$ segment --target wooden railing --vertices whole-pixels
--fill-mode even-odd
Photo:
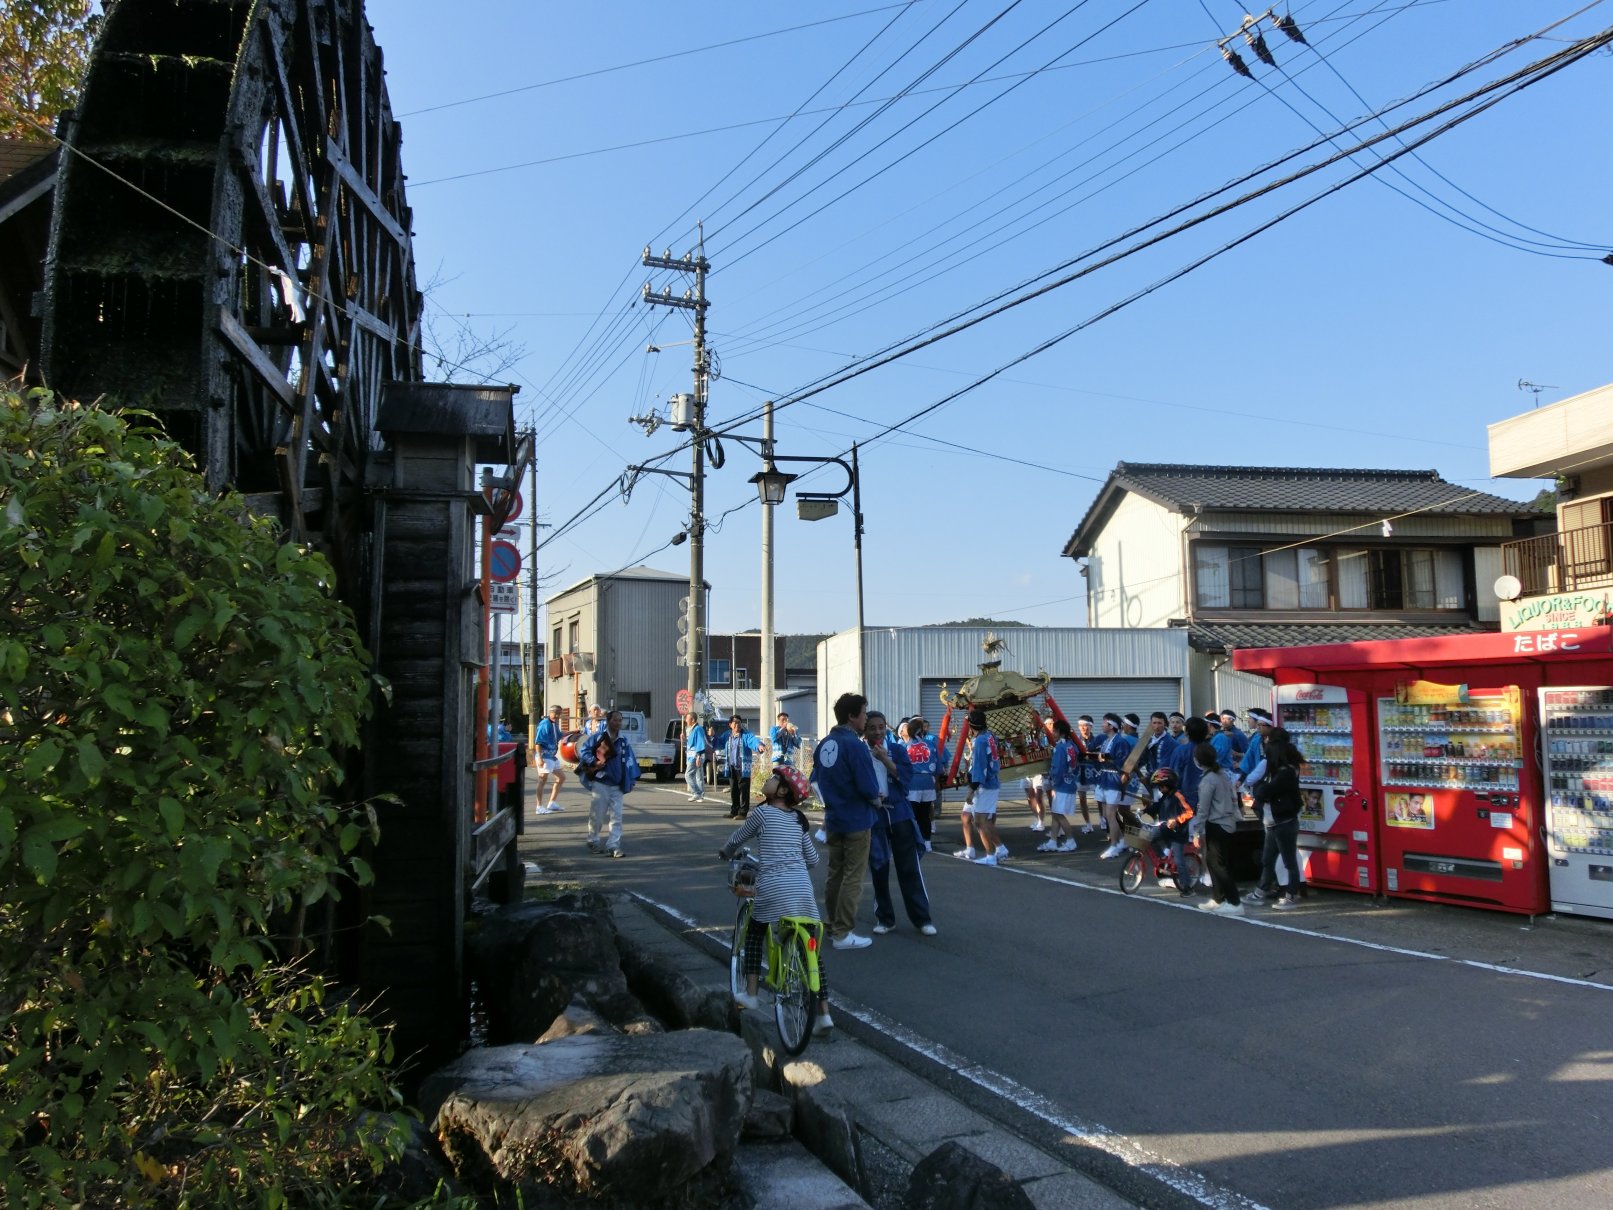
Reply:
[[[1613,585],[1613,522],[1595,525],[1508,543],[1502,546],[1503,570],[1521,581],[1523,595],[1528,596]]]

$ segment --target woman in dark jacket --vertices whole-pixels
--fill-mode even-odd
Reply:
[[[1261,876],[1257,889],[1245,897],[1248,902],[1257,903],[1270,899],[1274,909],[1285,910],[1298,906],[1298,897],[1303,891],[1297,847],[1298,819],[1302,805],[1299,772],[1303,759],[1285,729],[1277,728],[1264,740],[1263,751],[1267,768],[1264,776],[1252,791],[1257,810],[1270,816],[1265,832]],[[1285,892],[1280,894],[1276,876],[1276,862],[1280,853],[1292,879]]]

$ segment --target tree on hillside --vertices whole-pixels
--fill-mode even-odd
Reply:
[[[1009,620],[1001,620],[975,617],[965,619],[961,621],[952,621],[927,625],[933,627],[983,627],[1002,628],[1025,627],[1030,625],[1024,622]]]
[[[0,20],[0,137],[49,142],[59,115],[76,104],[91,48],[102,18],[94,12],[93,0],[6,0],[4,16]]]

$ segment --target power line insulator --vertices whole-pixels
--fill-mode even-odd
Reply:
[[[1276,68],[1277,64],[1262,34],[1256,31],[1245,30],[1244,36],[1246,41],[1258,59],[1269,66]]]
[[[1236,73],[1244,77],[1253,79],[1252,74],[1241,56],[1229,47],[1223,45],[1220,49],[1223,57]]]
[[[1285,14],[1280,17],[1273,17],[1274,25],[1291,40],[1302,45],[1308,45],[1304,36],[1291,14]]]

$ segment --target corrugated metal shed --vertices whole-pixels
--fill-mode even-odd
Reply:
[[[1059,679],[1087,678],[1157,680],[1166,679],[1182,683],[1184,701],[1188,676],[1188,642],[1184,628],[1132,629],[1052,628],[922,627],[866,630],[866,689],[861,688],[856,656],[857,631],[834,634],[819,645],[819,716],[825,729],[832,719],[832,703],[843,692],[860,691],[892,718],[930,707],[922,698],[921,682],[946,678],[954,691],[976,671],[985,657],[981,646],[990,632],[1007,642],[1003,665],[1031,675],[1042,670]]]

